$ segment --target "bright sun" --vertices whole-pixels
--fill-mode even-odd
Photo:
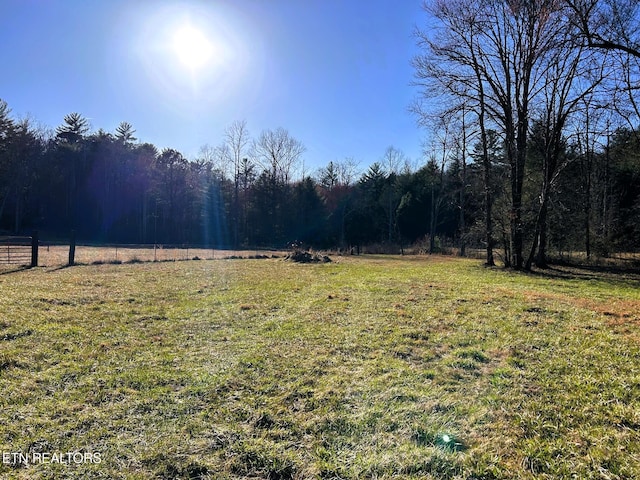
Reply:
[[[193,70],[199,69],[205,67],[210,61],[213,54],[213,44],[201,30],[190,25],[183,25],[177,29],[172,38],[172,44],[173,50],[180,62],[185,66]]]

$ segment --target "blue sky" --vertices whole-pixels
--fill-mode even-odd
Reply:
[[[0,98],[7,101],[15,116],[30,116],[50,128],[61,124],[66,113],[78,112],[90,119],[93,129],[101,128],[113,132],[122,120],[132,124],[139,140],[175,149],[194,159],[203,144],[217,145],[222,141],[224,129],[235,120],[245,120],[253,137],[265,129],[283,127],[306,146],[305,165],[311,170],[335,160],[353,156],[363,168],[380,159],[390,144],[420,163],[422,132],[407,109],[416,92],[410,60],[418,52],[411,32],[425,19],[420,0],[294,0],[176,1],[148,0],[1,0],[0,59]],[[209,59],[203,67],[190,68],[180,62],[171,43],[176,30],[187,24],[204,33],[211,47]]]

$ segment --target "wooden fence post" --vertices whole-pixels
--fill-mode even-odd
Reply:
[[[31,267],[37,267],[38,265],[38,250],[39,246],[38,231],[36,230],[32,232],[31,243]]]
[[[75,230],[72,230],[71,233],[70,244],[68,265],[72,267],[75,263],[75,256],[76,238],[76,234]]]

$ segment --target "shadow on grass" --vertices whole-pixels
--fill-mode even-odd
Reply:
[[[81,263],[75,263],[73,264],[69,264],[58,266],[50,270],[48,270],[48,273],[55,272],[62,270],[63,270],[76,266],[84,265]]]
[[[561,264],[555,264],[547,269],[541,270],[536,270],[530,273],[543,278],[565,280],[598,281],[617,286],[621,286],[625,285],[634,288],[640,288],[640,270],[635,268],[614,266],[601,266]]]
[[[492,266],[488,267],[483,264],[481,268],[488,268],[497,271],[504,271],[531,277],[542,279],[565,281],[581,281],[585,282],[596,281],[616,287],[640,288],[640,267],[634,265],[603,265],[583,264],[575,262],[569,262],[557,260],[552,260],[547,268],[534,268],[531,270],[516,270],[505,267]]]
[[[578,269],[596,273],[604,273],[618,275],[636,275],[640,276],[640,262],[636,259],[628,261],[620,260],[621,263],[615,264],[600,265],[596,264],[572,262],[571,261],[555,259],[552,263],[552,267],[565,267]]]
[[[7,275],[23,271],[31,269],[33,267],[27,266],[21,266],[13,268],[10,270],[0,272],[0,276],[5,275]]]

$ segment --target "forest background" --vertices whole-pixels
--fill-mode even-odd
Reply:
[[[33,119],[15,117],[7,103],[0,100],[0,229],[10,234],[39,230],[41,239],[67,239],[73,229],[80,241],[100,243],[189,244],[220,248],[277,247],[300,243],[319,248],[356,248],[378,244],[390,251],[415,243],[431,253],[454,247],[463,255],[471,248],[484,248],[489,265],[497,255],[505,265],[520,269],[546,265],[550,256],[575,250],[589,257],[636,251],[640,246],[640,174],[637,95],[640,70],[640,26],[637,3],[631,0],[538,0],[534,2],[474,0],[425,2],[426,21],[414,31],[421,53],[414,58],[416,100],[409,110],[430,135],[418,166],[392,145],[366,168],[352,158],[331,161],[314,172],[304,171],[305,145],[283,128],[267,129],[254,137],[243,120],[232,121],[217,147],[204,146],[197,158],[188,159],[176,150],[137,141],[133,125],[123,121],[114,132],[92,131],[87,118],[71,112],[55,130],[37,124]]]

